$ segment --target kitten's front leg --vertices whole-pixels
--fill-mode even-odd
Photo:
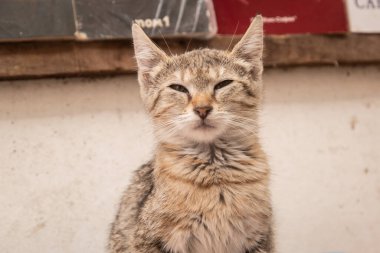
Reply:
[[[245,253],[274,253],[272,249],[269,248],[269,249],[260,248],[256,246],[250,249],[245,251]]]
[[[271,230],[270,231],[264,238],[263,237],[260,241],[256,242],[254,246],[247,250],[246,251],[245,253],[274,253],[273,236]]]
[[[130,252],[129,251],[125,252],[122,253],[167,253],[167,252],[162,250],[161,248],[148,246],[146,246],[141,247],[137,247]]]
[[[259,249],[260,250],[253,249],[251,250],[247,250],[246,253],[272,253],[267,251],[266,251]]]
[[[131,253],[170,253],[164,249],[163,242],[159,239],[155,237],[151,237],[148,236],[144,237],[135,237],[134,242],[134,249]],[[150,232],[146,231],[146,235]]]
[[[135,252],[138,253],[167,253],[159,249],[155,248],[152,249],[148,249],[141,251]],[[134,251],[133,253],[135,253]]]

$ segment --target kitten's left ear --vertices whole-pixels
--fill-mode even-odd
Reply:
[[[231,53],[235,57],[243,60],[249,63],[253,63],[262,62],[263,52],[263,39],[264,35],[263,30],[263,20],[261,15],[257,15],[250,25],[246,32],[240,41],[236,44]]]
[[[137,61],[138,67],[138,71],[142,73],[149,73],[152,69],[154,67],[162,61],[167,59],[167,55],[153,43],[149,37],[145,33],[139,25],[133,24],[132,28],[132,32],[135,55]]]

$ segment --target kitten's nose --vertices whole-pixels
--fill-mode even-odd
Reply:
[[[210,106],[199,106],[201,107],[196,107],[195,106],[194,111],[201,119],[205,119],[212,110],[213,108]]]

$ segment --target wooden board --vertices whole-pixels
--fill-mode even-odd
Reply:
[[[0,43],[0,79],[9,79],[74,76],[80,75],[121,74],[135,72],[136,68],[131,41],[127,40],[117,41],[80,42],[72,41],[66,41],[56,42],[52,41],[38,42]],[[349,34],[351,35],[332,35],[326,36],[318,35],[268,36],[265,40],[265,55],[264,62],[266,66],[286,66],[322,64],[336,65],[341,64],[357,64],[380,63],[380,35]],[[171,40],[167,41],[172,53],[179,53],[196,48],[208,47],[220,49],[232,48],[239,38],[225,37],[217,37],[209,41],[195,40]],[[158,39],[157,44],[168,53],[167,47],[164,41]]]

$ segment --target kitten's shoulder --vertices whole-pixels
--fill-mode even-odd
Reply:
[[[136,170],[135,171],[133,176],[132,183],[145,182],[152,180],[153,170],[154,168],[153,161],[149,161],[148,163],[142,165]]]
[[[128,212],[127,216],[131,215],[135,217],[137,216],[141,208],[149,195],[152,191],[154,183],[153,180],[153,169],[154,167],[152,162],[149,162],[139,167],[136,171],[135,169],[131,182],[128,187],[124,193],[121,201],[120,206],[119,214],[122,215]]]
[[[123,252],[126,250],[130,250],[133,244],[134,238],[134,233],[137,226],[137,220],[142,208],[153,189],[153,163],[150,162],[141,166],[135,171],[130,184],[124,193],[120,203],[118,212],[115,220],[111,227],[110,238],[108,248],[110,253]]]
[[[148,197],[151,194],[154,187],[153,174],[154,166],[152,161],[151,161],[139,167],[134,173],[133,179],[126,192],[124,196],[128,199],[124,203],[132,204],[130,203],[135,201],[135,211],[137,216],[138,216]]]

